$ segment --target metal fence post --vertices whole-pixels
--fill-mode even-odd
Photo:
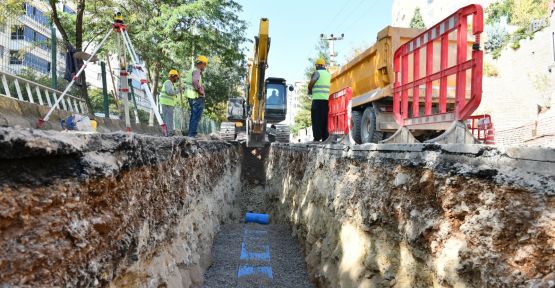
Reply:
[[[104,61],[101,61],[101,71],[102,81],[103,103],[103,107],[105,118],[109,118],[109,101],[107,89],[106,69],[106,65]]]

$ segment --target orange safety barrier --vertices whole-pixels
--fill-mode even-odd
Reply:
[[[483,53],[480,49],[480,36],[483,31],[483,8],[479,5],[469,5],[461,9],[397,49],[394,55],[394,62],[395,82],[393,92],[394,98],[393,109],[394,117],[399,126],[415,129],[437,127],[432,124],[443,124],[466,119],[475,111],[481,102],[482,90]],[[469,41],[469,31],[474,38]]]
[[[352,90],[349,86],[341,90],[330,95],[328,102],[329,109],[328,116],[328,131],[330,135],[349,135],[351,127],[351,108]]]
[[[466,123],[467,127],[471,132],[475,138],[479,141],[484,144],[492,145],[495,144],[495,130],[490,115],[487,114],[483,115],[479,115],[471,116],[467,117]]]

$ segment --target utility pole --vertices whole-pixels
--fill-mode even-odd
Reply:
[[[335,36],[332,34],[331,33],[329,37],[327,37],[323,34],[320,34],[321,39],[324,40],[328,41],[330,49],[330,56],[329,54],[330,60],[330,65],[331,67],[335,67],[336,65],[335,59],[334,42],[337,41],[342,40],[344,39],[344,35],[343,32],[339,38],[339,36]]]

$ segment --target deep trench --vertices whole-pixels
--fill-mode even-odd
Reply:
[[[291,229],[288,224],[276,224],[284,223],[285,219],[278,221],[272,219],[276,215],[271,215],[272,207],[275,203],[265,192],[267,184],[265,166],[270,148],[269,144],[262,148],[248,148],[243,144],[241,149],[243,153],[241,168],[241,184],[242,188],[237,195],[236,204],[241,216],[235,222],[223,225],[216,236],[212,250],[213,263],[205,273],[203,287],[289,287],[293,288],[314,287],[309,278],[303,253],[297,239],[293,237]],[[255,213],[270,214],[270,224],[245,223],[244,215],[248,212]]]
[[[181,137],[164,138],[122,133],[86,135],[0,128],[0,266],[0,287],[428,287],[552,287],[555,280],[553,256],[555,196],[555,153],[553,149],[503,148],[474,145],[467,146],[426,144],[406,145],[327,146],[303,144],[272,144],[270,149],[248,149],[238,143],[215,141],[190,141]],[[270,225],[244,223],[245,212],[269,213]]]

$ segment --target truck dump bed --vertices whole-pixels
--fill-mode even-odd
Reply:
[[[400,28],[388,26],[378,33],[377,40],[375,44],[342,67],[332,75],[330,92],[334,93],[346,87],[351,87],[353,91],[352,107],[359,106],[386,97],[392,96],[392,85],[394,81],[393,60],[393,55],[397,48],[420,34],[424,30],[408,28]]]

